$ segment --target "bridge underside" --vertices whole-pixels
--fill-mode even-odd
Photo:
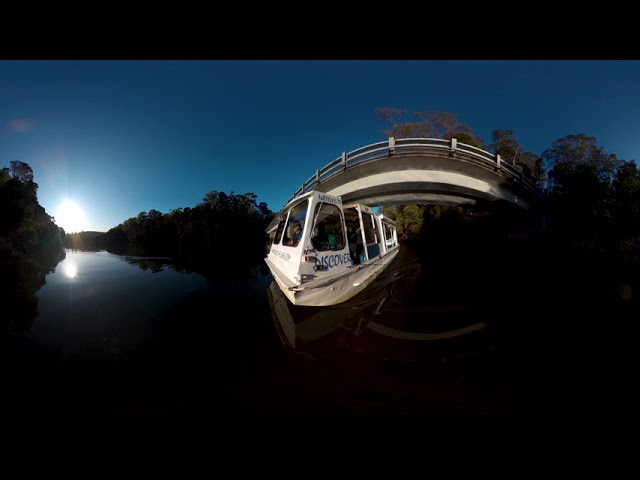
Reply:
[[[454,161],[440,157],[411,156],[407,155],[380,162],[373,162],[350,169],[320,184],[316,190],[342,197],[343,203],[361,203],[373,206],[414,203],[450,205],[474,205],[494,202],[509,203],[526,210],[530,208],[526,192],[519,186],[500,174],[478,165],[468,162]]]

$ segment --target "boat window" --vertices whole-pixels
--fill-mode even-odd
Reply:
[[[362,236],[359,213],[355,207],[347,207],[342,210],[345,218],[345,223],[347,234],[347,243],[352,261],[356,264],[361,263],[365,258],[360,256],[363,255]]]
[[[282,236],[284,231],[284,227],[286,223],[286,219],[281,219],[278,224],[277,230],[274,237],[273,242],[273,244],[280,244],[282,239]]]
[[[342,250],[345,245],[344,241],[345,237],[343,229],[343,220],[340,208],[335,205],[320,202],[322,203],[317,203],[313,217],[315,221],[311,239],[312,247],[319,251],[326,250]]]
[[[362,217],[365,235],[365,240],[367,244],[377,243],[377,239],[374,216],[371,214],[363,212]]]
[[[308,202],[306,201],[297,205],[291,209],[286,226],[284,229],[283,245],[296,247],[302,238],[302,235],[304,230],[308,204]],[[299,234],[295,232],[295,226],[299,224],[300,228]]]
[[[393,232],[395,228],[394,226],[388,223],[383,220],[382,223],[383,227],[385,244],[387,248],[390,248],[396,245],[395,239],[393,233]]]

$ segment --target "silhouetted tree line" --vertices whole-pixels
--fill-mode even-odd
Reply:
[[[64,231],[58,227],[37,200],[38,185],[33,181],[33,171],[27,163],[12,160],[9,167],[0,168],[0,285],[0,304],[2,308],[0,330],[5,328],[15,331],[21,331],[29,329],[37,315],[38,300],[35,292],[45,284],[46,274],[54,270],[56,265],[66,256],[63,244]]]
[[[541,229],[546,238],[562,244],[581,245],[586,248],[613,249],[640,248],[640,172],[635,162],[621,159],[598,146],[596,138],[581,134],[572,134],[557,140],[539,156],[523,149],[515,139],[513,131],[501,129],[492,131],[492,143],[488,144],[474,134],[470,127],[457,122],[457,116],[449,113],[427,111],[410,114],[400,109],[386,108],[377,110],[378,117],[391,125],[383,133],[398,138],[424,137],[450,139],[456,137],[459,141],[500,155],[503,160],[521,169],[535,184],[538,194],[533,203],[533,214],[540,216]],[[400,205],[383,208],[384,212],[398,222],[398,231],[403,240],[419,239],[446,224],[447,228],[468,219],[473,210],[467,207],[436,205]]]
[[[257,204],[256,195],[252,193],[239,194],[211,191],[205,195],[203,201],[194,207],[179,208],[165,214],[153,209],[128,219],[105,233],[93,232],[83,232],[66,236],[66,245],[71,248],[94,249],[102,249],[115,253],[127,253],[136,252],[148,255],[164,255],[174,257],[189,264],[194,263],[213,267],[224,264],[249,263],[260,259],[265,255],[266,235],[265,230],[274,215],[264,202]]]
[[[0,260],[4,260],[36,254],[51,253],[55,256],[64,255],[63,243],[64,231],[55,224],[52,218],[38,202],[37,195],[38,186],[33,180],[33,172],[29,164],[19,161],[10,161],[10,168],[5,167],[0,170]]]
[[[640,172],[635,162],[619,159],[598,146],[595,138],[583,134],[569,135],[556,141],[539,156],[524,150],[514,137],[513,130],[500,129],[492,131],[492,142],[488,144],[475,134],[469,126],[459,123],[454,113],[426,111],[409,114],[399,109],[385,108],[375,110],[380,119],[390,125],[383,133],[397,138],[424,137],[449,139],[454,137],[462,142],[500,155],[503,160],[522,170],[535,184],[538,194],[534,207],[535,212],[543,217],[545,233],[566,241],[588,243],[633,242],[640,234]],[[179,208],[165,214],[153,209],[127,220],[106,232],[82,232],[64,237],[65,247],[88,249],[103,249],[116,253],[136,251],[142,254],[173,256],[185,260],[215,264],[237,262],[238,253],[248,260],[264,256],[266,238],[264,230],[274,215],[264,202],[258,204],[254,193],[239,194],[210,191],[196,207]],[[0,255],[7,256],[18,255],[47,244],[57,245],[62,232],[37,202],[37,185],[33,181],[33,172],[27,163],[13,161],[10,168],[0,170]],[[406,240],[417,239],[441,225],[451,229],[456,221],[468,220],[474,213],[472,208],[441,205],[399,205],[384,208],[385,213],[397,221],[400,238]]]

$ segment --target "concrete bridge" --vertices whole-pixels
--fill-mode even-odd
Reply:
[[[387,141],[368,145],[347,153],[320,169],[295,192],[291,199],[310,190],[316,190],[342,197],[343,203],[363,203],[372,207],[399,204],[484,205],[488,203],[507,204],[528,210],[537,193],[531,180],[525,177],[521,169],[503,161],[500,157],[473,146],[457,142],[456,138],[449,140],[426,138],[409,138],[397,139],[390,137]]]

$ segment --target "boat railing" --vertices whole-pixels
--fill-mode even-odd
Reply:
[[[474,146],[459,142],[454,138],[449,140],[433,138],[408,138],[396,139],[390,136],[388,141],[380,142],[361,147],[348,153],[343,151],[342,155],[320,169],[297,189],[287,203],[298,196],[316,188],[324,182],[350,169],[369,162],[406,155],[431,155],[446,156],[454,160],[472,163],[491,170],[497,174],[510,179],[531,191],[535,191],[535,185],[524,173],[523,169],[503,160],[499,155],[491,153]]]

